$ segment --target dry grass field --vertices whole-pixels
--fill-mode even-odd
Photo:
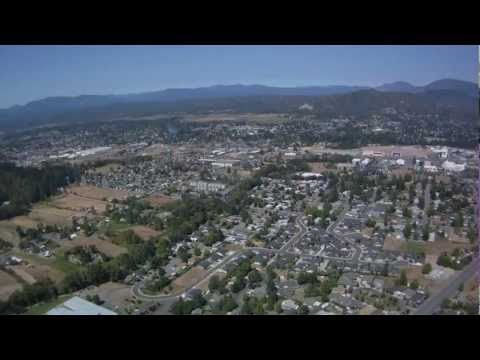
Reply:
[[[125,248],[119,246],[109,241],[100,239],[95,236],[89,238],[80,236],[70,241],[65,241],[61,243],[61,248],[60,246],[61,251],[70,249],[76,246],[94,246],[101,252],[110,257],[115,257],[127,252]]]
[[[172,283],[174,291],[187,288],[191,286],[203,278],[207,272],[206,270],[199,266],[195,266],[184,274],[179,277],[172,282],[174,283]]]
[[[81,296],[92,295],[97,295],[103,300],[117,308],[122,308],[127,306],[131,303],[132,295],[131,286],[119,283],[113,282],[108,282],[99,286],[86,289],[77,292],[77,295]]]
[[[144,200],[152,206],[157,207],[159,207],[175,201],[177,199],[164,195],[151,195],[147,197]]]
[[[129,230],[131,230],[138,236],[144,240],[148,240],[152,237],[155,237],[161,234],[161,232],[155,230],[149,227],[141,225],[137,225],[129,228]]]
[[[22,285],[12,276],[6,272],[1,270],[0,271],[0,300],[4,301],[7,300],[12,293],[22,288]]]
[[[100,200],[106,199],[108,200],[113,199],[117,199],[121,200],[129,196],[130,194],[128,191],[103,188],[92,186],[83,185],[81,186],[73,186],[68,189],[69,192],[75,195],[86,198]]]
[[[67,194],[66,196],[56,199],[50,202],[50,206],[61,210],[82,211],[93,207],[98,212],[104,212],[108,202],[91,198],[87,198],[85,197],[72,194]]]
[[[16,225],[10,220],[2,220],[4,221],[0,221],[0,238],[15,245],[18,245],[20,241],[19,237],[16,232]]]
[[[30,213],[27,217],[30,220],[37,223],[41,223],[47,225],[70,225],[72,222],[72,217],[77,216],[79,212],[74,210],[65,208],[59,208],[52,205],[42,203],[35,205]],[[55,202],[60,200],[55,200],[51,203],[55,205]],[[28,220],[24,222],[28,225]]]
[[[53,260],[42,259],[31,256],[27,258],[23,255],[19,255],[29,263],[27,264],[16,265],[8,267],[11,269],[20,277],[26,282],[30,284],[43,279],[50,278],[53,282],[59,283],[65,277],[65,273],[54,267]]]
[[[383,250],[388,251],[399,251],[403,249],[405,245],[405,241],[400,239],[396,239],[394,236],[388,235],[385,238]]]

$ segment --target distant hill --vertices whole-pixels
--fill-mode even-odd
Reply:
[[[415,93],[420,91],[421,87],[413,86],[412,84],[405,82],[396,82],[392,83],[388,83],[380,86],[375,89],[379,91],[390,92],[402,92]]]
[[[359,86],[275,87],[259,85],[221,85],[192,89],[171,89],[146,93],[119,95],[86,95],[74,97],[52,97],[5,109],[0,109],[0,131],[11,131],[53,123],[62,123],[104,120],[114,120],[118,118],[177,112],[199,112],[227,110],[237,112],[297,112],[301,106],[307,103],[313,106],[312,112],[319,114],[332,114],[363,113],[387,107],[396,107],[400,109],[424,111],[433,111],[439,107],[457,108],[469,112],[474,112],[477,93],[476,84],[457,80],[438,80],[421,88],[404,82],[399,82],[383,85],[375,89]]]
[[[417,93],[421,93],[430,91],[443,90],[453,91],[463,93],[469,96],[476,97],[478,90],[478,85],[472,82],[470,82],[452,79],[444,79],[435,81],[424,86],[415,86],[407,82],[397,82],[385,84],[380,86],[374,89],[379,91],[390,92],[398,92]]]

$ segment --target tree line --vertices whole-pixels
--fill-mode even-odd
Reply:
[[[0,220],[7,219],[16,216],[25,214],[29,211],[31,204],[45,199],[57,193],[59,188],[66,186],[80,178],[80,171],[75,167],[68,165],[52,165],[46,164],[39,168],[29,167],[18,167],[14,164],[8,163],[0,163]]]

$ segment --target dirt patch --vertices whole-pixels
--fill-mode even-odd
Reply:
[[[206,270],[199,266],[195,266],[184,274],[177,278],[173,283],[174,287],[185,288],[187,288],[193,285],[204,277],[207,272]]]
[[[126,249],[106,240],[102,240],[94,236],[89,238],[80,236],[70,241],[66,241],[61,243],[61,249],[66,250],[70,249],[76,246],[89,246],[93,245],[101,252],[110,257],[115,257],[127,252]]]
[[[137,225],[137,226],[130,227],[129,230],[132,230],[135,234],[141,238],[146,241],[153,237],[155,237],[161,234],[161,232],[157,231],[146,226],[141,225]]]
[[[159,194],[155,195],[151,195],[145,198],[145,201],[151,205],[151,206],[158,207],[174,202],[177,199],[164,195]]]
[[[101,188],[93,186],[81,185],[83,186],[73,186],[67,189],[68,192],[82,197],[87,198],[99,200],[107,199],[108,200],[112,199],[116,199],[123,200],[131,194],[127,191],[121,190],[117,190],[105,188]]]
[[[117,311],[119,308],[123,308],[131,304],[132,294],[131,290],[131,286],[119,283],[113,282],[107,282],[97,287],[93,287],[77,292],[78,296],[94,295],[98,295],[100,299],[113,306]]]
[[[2,270],[0,270],[0,300],[4,301],[8,299],[11,294],[17,290],[21,290],[22,286],[15,278],[6,272]]]

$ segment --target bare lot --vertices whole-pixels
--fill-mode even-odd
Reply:
[[[108,202],[91,198],[89,198],[73,194],[71,193],[63,197],[58,198],[50,202],[50,206],[60,210],[81,211],[94,207],[97,212],[104,212]]]
[[[2,270],[0,270],[0,300],[4,300],[3,301],[7,300],[12,293],[22,288],[22,285],[12,276],[6,272]]]
[[[177,278],[173,283],[174,292],[175,291],[181,289],[185,289],[193,285],[204,277],[207,272],[206,270],[199,266],[195,266],[184,274]]]
[[[400,153],[400,157],[425,157],[431,155],[432,151],[426,148],[419,146],[369,146],[363,147],[361,149],[363,153],[378,152],[382,153],[385,155],[391,155],[394,153]]]

